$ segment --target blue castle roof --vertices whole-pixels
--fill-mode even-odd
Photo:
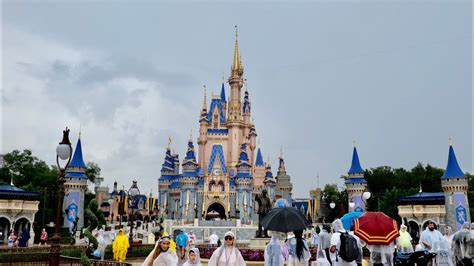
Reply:
[[[266,168],[265,179],[269,178],[273,178],[273,175],[271,170],[271,166],[269,164]]]
[[[164,163],[163,162],[161,171],[174,171],[175,162],[173,161],[175,160],[173,156],[171,154],[171,150],[168,148],[167,148],[165,156]]]
[[[73,157],[69,165],[71,167],[86,168],[86,164],[85,164],[83,159],[82,150],[81,139],[79,138],[77,142]]]
[[[461,169],[457,161],[455,153],[453,148],[450,144],[449,150],[447,167],[442,177],[440,178],[464,178],[465,176],[464,172]]]
[[[353,174],[364,173],[364,171],[360,164],[360,163],[356,147],[354,147],[353,152],[352,161],[351,166],[348,172],[348,174]]]
[[[224,155],[222,145],[218,144],[214,144],[212,148],[210,159],[210,162],[208,166],[208,173],[211,173],[215,162],[217,157],[218,157],[220,165],[221,165],[222,171],[225,175],[227,172],[227,170]]]
[[[211,124],[212,122],[212,115],[214,111],[215,108],[218,108],[218,110],[220,118],[220,123],[225,123],[225,118],[222,103],[221,99],[212,99],[211,101],[211,105],[208,114],[208,120]]]
[[[226,101],[225,88],[224,83],[223,81],[221,89],[221,96],[220,94],[221,98],[221,100],[224,104]]]
[[[244,143],[242,144],[241,145],[241,152],[239,157],[239,161],[237,165],[237,173],[236,178],[250,178],[252,177],[250,171],[251,164],[250,166],[248,155],[246,151],[246,146],[248,146]]]
[[[258,148],[256,159],[255,165],[258,166],[263,166],[264,164],[261,152],[261,150],[262,149]]]

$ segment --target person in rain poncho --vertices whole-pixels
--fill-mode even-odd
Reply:
[[[319,226],[315,226],[317,227],[312,231],[312,243],[314,247],[316,247],[317,250],[319,245],[320,240],[319,235],[320,231]]]
[[[472,265],[472,260],[470,256],[468,251],[469,247],[470,235],[469,225],[470,224],[466,223],[462,226],[461,230],[457,231],[453,236],[453,251],[455,259],[457,265]]]
[[[97,231],[95,235],[95,236],[97,240],[98,244],[97,251],[98,249],[98,254],[101,260],[104,260],[105,252],[105,250],[107,246],[107,242],[104,237],[103,234],[103,230],[102,229],[98,231]]]
[[[239,250],[235,246],[235,236],[232,231],[228,231],[223,238],[225,243],[215,250],[212,255],[209,261],[208,266],[242,266],[246,265],[246,264]]]
[[[420,241],[424,246],[425,250],[432,251],[433,249],[433,245],[435,242],[439,242],[444,240],[444,238],[441,233],[437,230],[435,228],[435,224],[433,221],[429,221],[428,224],[427,228],[422,232],[421,236]]]
[[[171,237],[168,235],[163,235],[157,242],[153,250],[147,257],[142,265],[145,266],[176,266],[178,263],[178,258],[175,251],[172,250],[170,246],[171,242]]]
[[[317,260],[311,264],[313,265],[311,266],[329,266],[331,265],[326,256],[326,252],[324,250],[320,249],[317,253]]]
[[[280,266],[284,265],[284,258],[282,254],[282,247],[280,243],[279,237],[277,232],[269,232],[272,236],[270,241],[266,247],[264,251],[264,261],[265,259],[264,265],[267,266]]]
[[[309,251],[308,245],[305,239],[304,240],[302,236],[303,234],[303,230],[295,230],[294,233],[295,237],[289,239],[288,242],[288,247],[289,255],[288,264],[289,266],[296,265],[308,265],[308,260],[310,259],[311,255]]]
[[[120,229],[118,234],[113,243],[113,246],[114,260],[121,262],[125,261],[127,252],[130,245],[129,244],[129,240],[127,236],[125,236],[124,231],[123,229]]]
[[[444,239],[448,244],[451,247],[452,246],[453,232],[452,228],[449,226],[445,226],[443,235]]]
[[[356,261],[355,260],[350,262],[346,261],[343,260],[338,254],[338,253],[340,249],[341,241],[340,239],[341,233],[345,233],[346,231],[343,227],[342,221],[340,219],[336,219],[332,224],[332,225],[334,232],[331,237],[330,257],[332,265],[339,265],[344,266],[353,265],[357,265]]]
[[[413,248],[412,243],[411,244],[412,239],[411,235],[407,232],[407,226],[403,224],[400,227],[399,233],[400,235],[397,239],[396,241],[397,245],[397,249],[399,252],[406,253],[411,253],[413,252]]]
[[[182,265],[185,266],[202,266],[201,261],[200,263],[199,249],[197,248],[191,248],[188,254],[188,260]]]
[[[330,235],[331,229],[329,225],[323,225],[322,228],[321,232],[319,234],[319,243],[318,248],[324,250],[326,254],[326,258],[329,260],[330,260],[330,256],[329,249],[331,245],[331,233]]]

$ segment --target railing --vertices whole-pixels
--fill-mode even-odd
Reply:
[[[110,261],[102,260],[104,261],[98,260],[90,260],[91,264],[94,266],[132,266],[132,264],[128,263],[123,263],[125,262],[120,263],[115,261]]]
[[[228,220],[213,221],[211,220],[200,220],[198,223],[199,226],[214,226],[231,227],[235,227],[236,225],[236,221]]]

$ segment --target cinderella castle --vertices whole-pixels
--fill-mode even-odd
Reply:
[[[244,222],[257,221],[255,196],[265,189],[272,201],[284,197],[291,205],[292,195],[292,184],[290,180],[290,176],[286,174],[284,159],[280,155],[277,175],[274,178],[269,162],[264,162],[260,148],[256,144],[257,133],[255,125],[252,121],[251,102],[247,89],[242,99],[242,88],[244,84],[244,69],[239,52],[238,40],[236,29],[234,53],[230,76],[227,82],[230,87],[230,98],[226,99],[226,86],[222,83],[221,94],[213,97],[208,105],[205,93],[199,120],[200,127],[197,141],[198,147],[196,152],[192,139],[188,142],[186,155],[181,164],[181,173],[179,155],[172,153],[169,144],[166,152],[159,179],[159,209],[163,216],[169,219],[177,219],[191,222],[194,218],[205,219],[222,219],[239,218]]]

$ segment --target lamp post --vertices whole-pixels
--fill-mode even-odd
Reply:
[[[362,198],[362,199],[364,203],[364,211],[366,211],[367,207],[367,201],[371,196],[371,192],[367,191],[365,191],[364,193],[363,191]]]
[[[110,199],[108,200],[110,213],[111,217],[110,222],[111,220],[111,226],[113,226],[114,209],[115,205],[115,199]]]
[[[349,202],[349,208],[350,210],[349,211],[353,210],[355,206],[355,203],[353,202]]]
[[[131,226],[129,236],[129,238],[130,246],[133,242],[133,237],[134,217],[134,213],[135,199],[140,193],[140,192],[137,185],[137,181],[133,180],[135,181],[132,181],[132,185],[128,191],[128,202],[130,207],[130,205],[132,206],[132,210],[130,216],[129,214],[130,226]]]
[[[66,127],[63,131],[63,139],[59,144],[56,149],[57,157],[56,155],[56,160],[59,172],[59,177],[57,181],[58,185],[57,198],[57,207],[55,217],[55,231],[52,240],[53,242],[50,249],[50,265],[56,266],[59,265],[60,255],[60,238],[61,240],[60,232],[62,221],[64,193],[64,186],[65,180],[64,178],[65,172],[70,162],[72,153],[72,147],[69,138],[69,134],[70,130]],[[61,167],[60,161],[67,161],[65,165]]]

